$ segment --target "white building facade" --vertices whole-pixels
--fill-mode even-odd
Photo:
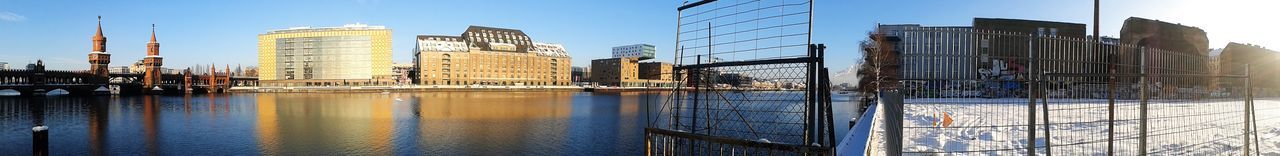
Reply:
[[[647,44],[636,44],[634,45],[620,46],[612,48],[612,56],[615,58],[632,57],[639,58],[639,60],[645,60],[654,58],[655,53],[656,49],[655,46]]]
[[[902,41],[894,48],[901,51],[902,73],[902,79],[932,79],[965,80],[977,79],[979,74],[978,64],[982,58],[976,53],[972,27],[927,27],[911,24],[902,25],[880,25],[880,30],[888,36],[899,37]]]

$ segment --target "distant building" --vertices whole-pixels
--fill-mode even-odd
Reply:
[[[344,86],[367,85],[388,85],[394,83],[391,62],[391,30],[381,26],[370,26],[362,24],[351,24],[338,27],[311,28],[307,27],[293,28],[272,31],[258,35],[259,43],[259,79],[262,86],[324,86],[333,85]]]
[[[1030,44],[1031,37],[1082,40],[1086,37],[1086,25],[1078,23],[1016,19],[984,18],[975,18],[973,22],[973,29],[983,35],[977,36],[978,40],[973,43],[977,48],[977,54],[981,56],[979,69],[988,71],[989,75],[1008,78],[1025,76],[1028,63]],[[1104,66],[1093,64],[1075,64],[1055,63],[1044,67],[1043,71],[1079,73],[1092,73],[1105,72]],[[1083,51],[1061,50],[1059,51],[1042,51],[1043,57],[1051,57],[1049,55],[1067,55],[1072,57],[1063,57],[1063,59],[1081,62],[1104,62],[1105,56],[1095,53],[1087,53]],[[1085,44],[1081,43],[1077,45],[1069,45],[1065,44],[1055,45],[1053,49],[1084,49]]]
[[[801,83],[786,82],[786,83],[777,84],[778,86],[778,88],[785,89],[802,89],[806,88],[805,84]]]
[[[237,65],[231,72],[232,72],[232,76],[245,76],[245,68],[238,64]]]
[[[249,77],[259,77],[258,67],[249,67],[248,68],[244,70],[244,76]]]
[[[397,63],[392,65],[393,79],[397,85],[403,85],[414,84],[411,74],[415,69],[413,63]]]
[[[1074,23],[1035,20],[1015,19],[987,18],[975,18],[973,22],[973,29],[1014,33],[1025,35],[1031,35],[1049,37],[1067,37],[1081,39],[1086,37],[1085,29],[1086,24]]]
[[[143,74],[150,68],[146,63],[145,59],[136,61],[128,66],[122,66],[128,69],[121,72],[117,72],[120,73]],[[164,67],[160,67],[158,71],[163,74],[182,74],[176,70]],[[118,73],[109,67],[108,68],[109,73]]]
[[[1217,56],[1219,65],[1214,65],[1220,70],[1219,74],[1228,75],[1244,75],[1248,74],[1252,77],[1253,87],[1262,88],[1280,89],[1280,78],[1275,78],[1280,76],[1280,62],[1280,52],[1253,45],[1237,43],[1231,42],[1226,47],[1221,49],[1221,54]],[[1242,79],[1235,79],[1223,78],[1217,86],[1232,87],[1240,87],[1244,85]],[[1248,73],[1245,72],[1246,64],[1248,65]]]
[[[634,45],[620,46],[612,48],[612,55],[614,58],[631,57],[638,58],[638,60],[646,60],[655,58],[655,46],[647,44],[636,44]]]
[[[778,82],[774,81],[755,81],[752,83],[752,87],[755,89],[778,89],[779,87]]]
[[[1145,72],[1157,77],[1164,74],[1208,74],[1208,54],[1209,50],[1206,32],[1199,28],[1155,20],[1133,17],[1126,19],[1120,31],[1121,44],[1147,48],[1148,52],[1144,54],[1139,51],[1118,51],[1115,58],[1121,62],[1141,62],[1145,60],[1150,68]],[[1181,78],[1177,79],[1152,80],[1165,86],[1185,88],[1208,85],[1207,80],[1202,78]],[[1140,73],[1137,69],[1129,68],[1122,68],[1117,72],[1126,73]],[[1126,82],[1137,82],[1136,78],[1120,79]]]
[[[1121,33],[1120,39],[1122,44],[1126,44],[1173,51],[1180,52],[1192,55],[1207,56],[1209,48],[1206,32],[1199,28],[1161,21],[1141,18],[1137,17],[1131,17],[1126,19],[1120,33]]]
[[[735,73],[726,73],[724,74],[720,74],[718,78],[718,84],[726,84],[735,87],[750,87],[754,86],[752,82],[755,82],[755,78],[746,75]]]
[[[555,44],[534,42],[522,30],[476,26],[470,26],[459,36],[421,35],[417,36],[417,42],[414,52],[416,68],[418,69],[419,84],[432,85],[571,85],[571,59],[563,45]]]
[[[145,66],[144,60],[139,60],[129,65],[128,68],[129,69],[127,73],[144,73],[147,69],[146,64]]]
[[[1104,36],[1100,37],[1100,39],[1103,44],[1110,45],[1119,45],[1120,43],[1120,39],[1118,38],[1107,36]]]
[[[603,86],[636,87],[669,87],[674,86],[671,73],[673,65],[669,63],[657,62],[639,62],[639,58],[633,57],[624,57],[620,58],[610,58],[593,60],[590,69],[590,81]]]
[[[113,74],[130,74],[135,72],[132,72],[130,66],[116,66],[114,67],[108,67],[108,73]]]
[[[592,73],[590,80],[600,85],[609,86],[631,86],[635,83],[640,82],[638,64],[638,58],[632,58],[625,57],[621,58],[609,58],[592,60],[590,73]]]
[[[571,67],[571,73],[572,81],[575,82],[588,82],[590,81],[589,77],[590,73],[590,67]]]
[[[9,64],[10,63],[4,62],[0,62],[0,69],[4,69],[5,70],[10,69]]]
[[[673,80],[673,66],[671,63],[659,62],[644,62],[639,64],[638,70],[639,78],[643,79],[656,80],[660,80],[669,81]]]
[[[979,75],[978,68],[980,58],[974,51],[972,27],[929,27],[912,24],[902,24],[898,25],[880,25],[878,29],[888,37],[894,37],[902,40],[893,46],[901,50],[900,58],[903,63],[901,67],[903,79],[926,79],[949,80],[976,79]],[[981,60],[982,63],[987,63],[987,60]]]

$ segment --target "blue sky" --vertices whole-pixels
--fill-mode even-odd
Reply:
[[[42,59],[54,69],[87,69],[87,58],[98,14],[104,16],[103,25],[114,66],[123,66],[143,58],[151,23],[158,24],[158,37],[167,68],[180,68],[200,64],[256,65],[256,36],[269,30],[301,26],[326,27],[359,22],[393,29],[393,60],[398,63],[410,63],[414,36],[421,34],[458,35],[469,25],[476,25],[522,29],[536,41],[563,44],[569,51],[575,66],[586,66],[591,59],[608,57],[612,46],[646,43],[658,46],[658,60],[670,60],[674,40],[676,7],[683,1],[635,0],[590,1],[586,0],[490,1],[423,0],[407,1],[379,0],[258,1],[242,0],[211,1],[28,1],[0,0],[0,61],[18,65]],[[903,23],[943,26],[968,26],[974,17],[1012,18],[1057,21],[1091,24],[1092,1],[1030,1],[1016,0],[936,1],[914,0],[876,1],[850,0],[816,0],[813,42],[828,44],[828,65],[835,71],[844,70],[862,56],[855,46],[876,23],[899,24]],[[1277,2],[1265,0],[1223,0],[1207,1],[1128,0],[1124,1],[1104,1],[1102,5],[1102,35],[1116,36],[1124,19],[1134,15],[1203,28],[1209,33],[1211,47],[1222,47],[1229,41],[1258,44],[1269,47],[1280,47],[1280,29],[1274,29]]]

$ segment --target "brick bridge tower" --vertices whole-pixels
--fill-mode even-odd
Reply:
[[[153,23],[152,28],[152,33],[151,40],[147,44],[147,55],[144,59],[144,65],[146,68],[143,85],[144,87],[144,92],[149,91],[154,88],[161,83],[161,66],[163,65],[162,58],[159,54],[159,50],[160,44],[156,42],[155,30],[155,26]]]
[[[208,77],[206,77],[208,81],[208,86],[206,89],[208,94],[209,93],[217,93],[219,88],[218,89],[219,84],[218,79],[219,81],[217,74],[216,65],[212,64],[210,64],[209,68]]]
[[[100,83],[105,84],[109,77],[108,66],[110,62],[110,54],[107,53],[106,48],[106,39],[103,35],[101,24],[101,16],[98,16],[98,25],[97,30],[95,35],[91,37],[93,42],[93,48],[90,54],[88,54],[88,59],[91,66],[89,72],[95,76],[96,80],[91,80],[92,83]]]
[[[188,68],[183,71],[183,85],[182,89],[184,93],[188,94],[192,93],[193,89],[191,88],[192,86],[192,78],[193,74],[191,69],[189,68]]]

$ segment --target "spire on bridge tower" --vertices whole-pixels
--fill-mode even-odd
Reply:
[[[156,28],[155,24],[152,24],[152,32],[151,39],[149,43],[156,43],[156,37],[155,32],[156,34],[155,28]]]
[[[106,52],[106,39],[103,34],[101,21],[102,17],[98,15],[98,24],[97,29],[95,34],[92,38],[93,44],[94,42],[92,51],[95,52]]]
[[[147,56],[159,56],[159,48],[160,44],[157,42],[156,37],[155,24],[152,24],[152,32],[150,41],[147,44],[148,49],[147,52]]]

